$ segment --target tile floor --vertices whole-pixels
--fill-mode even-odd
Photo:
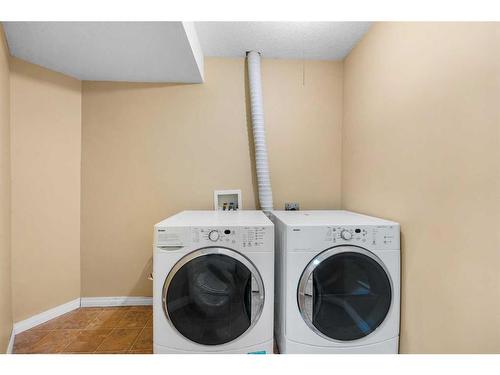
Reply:
[[[134,306],[132,307],[85,308],[80,308],[21,333],[15,336],[14,353],[51,353],[86,354],[94,353],[147,354],[152,354],[152,306]]]

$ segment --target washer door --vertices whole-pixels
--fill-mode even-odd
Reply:
[[[325,250],[312,260],[305,269],[300,279],[298,289],[298,302],[300,313],[310,328],[321,336],[332,341],[350,341],[360,339],[372,333],[385,319],[390,309],[392,298],[392,283],[388,271],[379,258],[372,253],[362,248],[354,246],[340,246]]]
[[[167,276],[163,289],[163,305],[166,316],[171,325],[184,337],[199,344],[208,345],[221,345],[232,341],[244,334],[256,323],[262,312],[264,301],[264,287],[262,279],[256,268],[247,258],[235,251],[225,248],[210,247],[195,251],[185,256],[175,265]]]

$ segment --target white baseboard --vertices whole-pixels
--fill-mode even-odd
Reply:
[[[18,334],[48,321],[80,307],[100,307],[123,306],[133,306],[152,305],[152,297],[127,297],[84,297],[76,299],[43,312],[35,315],[27,319],[18,322],[14,324],[12,333],[7,352],[11,351],[14,343],[14,336]]]
[[[15,323],[13,331],[14,335],[22,332],[32,328],[38,325],[46,322],[59,316],[76,309],[80,307],[80,298],[78,298],[61,305],[60,305],[41,313],[35,315],[29,318]]]
[[[6,354],[12,354],[13,352],[14,340],[15,338],[14,327],[13,327],[10,338],[7,349]]]
[[[81,307],[100,307],[123,306],[131,306],[152,305],[152,297],[122,297],[81,297]]]

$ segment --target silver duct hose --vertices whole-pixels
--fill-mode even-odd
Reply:
[[[253,51],[249,51],[247,55],[251,112],[255,151],[255,158],[257,179],[260,208],[265,212],[273,210],[273,203],[272,192],[269,169],[267,149],[265,136],[264,117],[262,92],[261,77],[261,57],[259,52]]]

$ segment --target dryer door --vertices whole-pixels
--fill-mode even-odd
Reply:
[[[355,246],[340,246],[325,250],[313,259],[304,270],[299,282],[297,296],[300,313],[305,321],[312,330],[328,340],[344,342],[361,339],[376,330],[384,321],[391,306],[393,291],[391,278],[386,268],[380,259],[372,253],[362,248]]]
[[[185,338],[202,345],[221,345],[232,341],[244,334],[259,320],[264,304],[264,288],[262,279],[257,269],[247,258],[235,251],[227,248],[210,247],[197,250],[185,256],[172,268],[165,281],[163,289],[163,306],[167,319],[174,328]]]

